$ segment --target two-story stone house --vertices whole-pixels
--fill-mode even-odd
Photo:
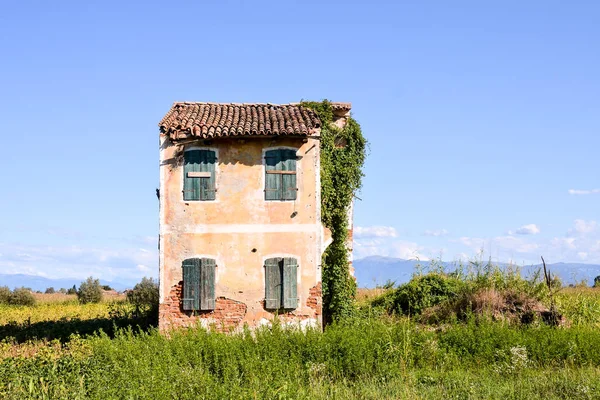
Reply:
[[[317,325],[321,323],[321,257],[329,239],[328,231],[321,224],[320,162],[319,140],[321,121],[312,110],[296,104],[283,105],[265,104],[221,104],[185,102],[175,103],[160,123],[160,261],[160,291],[159,324],[162,331],[171,327],[200,324],[226,330],[238,329],[245,324],[253,327],[270,322],[277,313],[283,321]],[[342,126],[351,108],[349,103],[334,103],[336,123]]]

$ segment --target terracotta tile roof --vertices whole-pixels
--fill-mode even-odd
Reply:
[[[350,111],[351,107],[351,103],[333,102],[332,101],[331,106],[334,111],[341,110],[346,111]]]
[[[176,102],[159,124],[161,132],[169,135],[172,140],[179,140],[194,137],[206,138],[232,136],[251,135],[298,135],[305,136],[315,134],[322,124],[314,110],[301,106],[297,103],[281,105],[271,104],[208,103],[192,102]],[[348,103],[335,103],[340,104],[350,105]]]

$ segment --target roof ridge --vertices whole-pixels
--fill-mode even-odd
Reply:
[[[283,104],[269,103],[247,103],[225,102],[213,102],[191,101],[176,101],[172,104],[177,105],[219,105],[226,106],[224,105],[243,106],[297,106],[302,105],[299,103],[287,103]]]
[[[293,102],[280,104],[274,103],[247,103],[225,102],[213,102],[191,101],[175,101],[172,105],[219,105],[242,106],[274,106],[278,107],[283,106],[302,106],[302,102]],[[350,102],[330,102],[333,107],[336,108],[351,109],[352,105]]]

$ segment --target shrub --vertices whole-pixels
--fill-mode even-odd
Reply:
[[[102,290],[107,291],[111,291],[114,289],[112,288],[108,285],[103,285],[101,286]]]
[[[73,285],[73,287],[68,289],[66,293],[69,294],[77,294],[77,292],[76,285]]]
[[[45,294],[52,294],[56,293],[55,289],[52,287],[50,287],[45,290]]]
[[[159,293],[158,284],[151,278],[144,277],[140,282],[136,284],[132,290],[127,293],[127,300],[135,306],[139,310],[150,310],[158,307]]]
[[[600,287],[600,276],[596,276],[594,279],[593,287],[596,288]]]
[[[59,293],[63,294],[67,294],[67,289],[63,288],[60,288],[59,291]]]
[[[10,290],[7,286],[4,286],[0,287],[0,304],[8,304],[9,299],[11,294]]]
[[[400,286],[396,289],[388,292],[373,301],[373,306],[382,306],[390,313],[397,313],[407,315],[417,315],[427,308],[437,305],[451,298],[455,298],[460,292],[463,286],[463,282],[457,278],[438,273],[429,273],[427,275],[416,277],[409,282]]]
[[[102,299],[102,289],[98,279],[94,279],[90,275],[85,281],[80,284],[79,291],[77,291],[77,295],[79,302],[83,304],[90,303],[99,303]]]
[[[31,291],[27,288],[18,288],[14,290],[9,296],[8,303],[12,305],[16,305],[31,306],[36,304],[36,300]]]

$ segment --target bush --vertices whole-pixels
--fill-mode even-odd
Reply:
[[[59,293],[63,294],[67,294],[67,289],[63,288],[60,288],[59,291]]]
[[[77,295],[79,302],[83,304],[90,303],[99,303],[102,299],[102,289],[98,279],[94,279],[90,275],[85,281],[80,284],[79,291],[77,291]]]
[[[77,294],[77,292],[76,285],[73,285],[73,287],[68,289],[66,292],[68,294]]]
[[[55,289],[52,287],[50,287],[45,290],[45,294],[52,294],[56,293]]]
[[[452,298],[456,298],[461,291],[463,283],[460,279],[442,274],[438,273],[429,273],[427,275],[416,277],[409,282],[400,286],[396,289],[388,292],[373,301],[373,306],[381,306],[385,308],[388,313],[395,313],[407,315],[417,315],[427,308],[437,305]]]
[[[8,304],[8,303],[11,293],[10,289],[6,286],[2,286],[1,288],[0,286],[0,304]]]
[[[143,277],[140,283],[136,284],[132,290],[127,293],[127,300],[135,306],[139,310],[150,310],[158,307],[159,297],[159,293],[158,284],[151,278]]]
[[[27,288],[16,288],[10,295],[8,300],[8,304],[15,305],[32,306],[36,304],[36,300],[31,291]]]
[[[108,285],[103,285],[101,286],[102,290],[106,291],[110,291],[115,290]]]

